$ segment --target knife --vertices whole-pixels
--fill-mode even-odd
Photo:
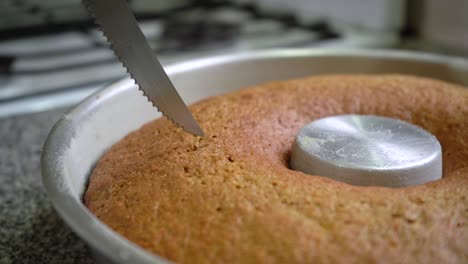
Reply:
[[[100,27],[115,53],[123,65],[139,87],[159,111],[170,120],[181,127],[186,131],[197,136],[203,136],[203,131],[179,95],[147,41],[138,25],[137,21],[130,8],[125,0],[83,0],[83,2],[95,19],[95,21]]]

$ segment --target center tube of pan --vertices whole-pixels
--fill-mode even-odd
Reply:
[[[442,178],[442,163],[441,146],[435,136],[419,127],[397,119],[368,115],[339,115],[317,120],[303,127],[297,135],[292,151],[290,163],[291,168],[308,174],[322,176],[354,185],[371,186],[402,187],[422,184]]]

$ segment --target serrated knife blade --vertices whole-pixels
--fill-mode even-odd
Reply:
[[[180,126],[186,131],[194,135],[203,136],[203,131],[179,95],[156,56],[151,49],[134,16],[128,4],[125,0],[83,0],[83,2],[92,15],[117,56],[142,91],[157,108],[161,113],[176,124]]]

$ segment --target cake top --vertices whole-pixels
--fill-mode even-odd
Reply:
[[[116,144],[101,158],[92,174],[84,202],[94,214],[112,228],[132,241],[156,254],[177,262],[358,262],[398,262],[457,263],[467,262],[468,223],[468,90],[462,87],[431,79],[397,75],[327,75],[287,81],[273,82],[252,87],[221,96],[209,98],[191,106],[192,112],[205,131],[205,137],[196,137],[186,133],[163,118],[145,125]],[[401,119],[419,126],[436,136],[442,146],[443,160],[443,179],[423,185],[405,188],[359,187],[292,170],[288,167],[290,152],[295,136],[302,126],[322,117],[352,113],[384,116]]]

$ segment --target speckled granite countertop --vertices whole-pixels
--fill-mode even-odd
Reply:
[[[93,263],[90,253],[84,243],[67,227],[54,210],[42,185],[40,169],[40,157],[43,144],[48,132],[58,118],[64,113],[66,109],[59,109],[46,112],[16,117],[0,119],[0,263]]]

